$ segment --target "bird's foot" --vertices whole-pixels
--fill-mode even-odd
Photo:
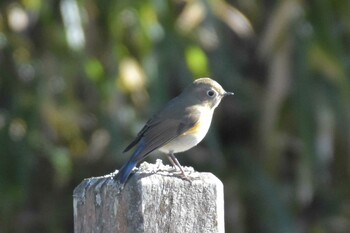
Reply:
[[[181,170],[179,170],[177,166],[172,166],[169,170],[169,172],[176,173],[181,173],[182,174]]]

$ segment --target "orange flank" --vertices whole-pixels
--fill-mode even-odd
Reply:
[[[196,123],[195,126],[194,126],[184,133],[182,134],[185,135],[190,135],[198,133],[198,131],[202,130],[201,129],[201,126],[203,126],[201,122],[200,121]]]

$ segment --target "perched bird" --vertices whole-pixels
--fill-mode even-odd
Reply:
[[[129,160],[125,163],[114,178],[121,184],[125,184],[130,174],[135,166],[149,155],[152,151],[157,150],[166,153],[173,166],[179,168],[183,177],[186,178],[184,171],[173,153],[183,152],[197,145],[205,136],[210,126],[214,110],[219,104],[222,98],[229,95],[233,95],[234,93],[225,91],[217,82],[209,78],[201,78],[196,80],[185,89],[180,95],[169,101],[165,107],[151,118],[147,122],[138,134],[136,138],[126,148],[123,152],[127,152],[136,145],[136,148]]]

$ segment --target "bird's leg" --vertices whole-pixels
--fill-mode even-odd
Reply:
[[[174,161],[170,155],[171,154],[166,154],[170,162],[174,168],[174,172],[175,171],[177,170],[177,166]]]
[[[186,177],[185,171],[182,168],[179,162],[176,157],[175,158],[174,152],[170,151],[169,155],[168,153],[168,158],[173,166],[176,167],[178,167],[180,170],[183,177]]]

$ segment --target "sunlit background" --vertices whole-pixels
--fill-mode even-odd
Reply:
[[[122,150],[133,138],[151,115],[196,78],[209,76],[221,83],[225,90],[235,92],[234,96],[223,100],[215,113],[211,129],[205,140],[195,148],[177,156],[182,164],[192,166],[199,171],[212,172],[223,181],[225,189],[225,206],[226,232],[343,233],[350,232],[350,1],[346,0],[295,0],[273,1],[243,0],[154,0],[132,1],[108,0],[23,0],[17,1],[1,0],[0,5],[0,232],[57,233],[73,232],[72,194],[74,188],[85,178],[107,174],[120,167],[131,154],[122,154]],[[156,154],[148,161],[155,161]]]

